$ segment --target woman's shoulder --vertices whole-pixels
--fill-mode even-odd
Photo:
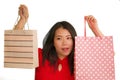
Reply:
[[[42,48],[38,48],[38,52],[41,53],[42,53]]]
[[[38,54],[39,62],[43,61],[42,60],[42,48],[38,48]]]

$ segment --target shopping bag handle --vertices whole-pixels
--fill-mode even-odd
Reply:
[[[86,22],[87,22],[84,16],[84,37],[86,37]],[[98,36],[96,37],[100,37],[102,40],[102,35]]]
[[[86,37],[86,20],[84,16],[84,37]]]
[[[18,16],[14,24],[14,26],[13,31],[15,29],[16,25],[18,22],[20,16],[18,14]],[[29,29],[29,25],[27,20],[26,24],[27,22],[28,31]],[[22,29],[25,29],[25,25],[24,28]]]

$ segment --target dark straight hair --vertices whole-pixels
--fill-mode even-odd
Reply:
[[[55,67],[56,67],[57,61],[58,61],[58,57],[54,46],[54,40],[55,32],[57,29],[62,27],[63,28],[69,31],[72,37],[73,43],[73,48],[71,52],[68,56],[68,61],[71,74],[73,74],[74,70],[74,54],[75,40],[75,36],[77,36],[76,32],[74,28],[69,22],[65,21],[60,21],[62,22],[58,22],[55,24],[53,26],[46,35],[43,40],[43,55],[42,53],[43,58],[42,62],[44,65],[45,60],[48,60],[50,62],[50,66],[51,65]]]

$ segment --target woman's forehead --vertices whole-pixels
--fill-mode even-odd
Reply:
[[[57,34],[62,35],[71,35],[69,31],[68,30],[61,27],[62,28],[58,28],[55,32],[55,35],[59,35]]]

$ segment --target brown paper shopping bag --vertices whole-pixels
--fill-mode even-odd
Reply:
[[[113,37],[111,36],[95,37],[86,36],[86,25],[85,27],[84,36],[76,36],[75,39],[75,80],[115,80],[115,74],[114,70],[115,72],[114,65],[114,58],[113,41]]]
[[[38,66],[38,48],[37,43],[38,45],[37,41],[38,43],[37,38],[37,31],[35,30],[5,30],[4,35],[4,67],[15,68],[34,68]]]

